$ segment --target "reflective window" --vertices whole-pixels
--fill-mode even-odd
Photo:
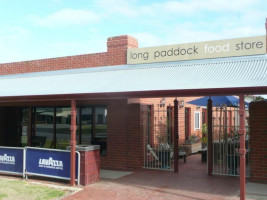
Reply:
[[[195,130],[199,130],[200,128],[200,112],[199,111],[195,111],[194,114],[194,128]]]
[[[95,125],[94,138],[106,139],[107,137],[107,108],[105,107],[95,107]]]
[[[102,155],[106,154],[107,144],[107,108],[105,107],[82,107],[81,110],[81,126],[80,124],[81,130],[81,135],[80,142],[82,144],[91,144],[100,145],[101,148],[100,151]]]
[[[35,120],[34,120],[32,136],[32,146],[38,147],[51,148],[52,148],[53,142],[53,117],[54,109],[52,108],[43,108],[39,107],[41,108],[35,108],[33,112],[34,112],[34,115],[33,116]]]
[[[71,139],[70,135],[71,113],[71,108],[69,107],[63,107],[61,108],[56,108],[56,148],[59,149],[66,149],[67,146],[70,146],[70,139]]]
[[[85,107],[81,109],[81,125],[82,129],[81,134],[81,144],[91,144],[92,132],[92,114],[92,108],[90,107]]]
[[[71,122],[71,107],[58,107],[56,108],[38,107],[32,109],[32,122],[31,145],[37,147],[49,148],[66,149],[67,146],[70,146],[71,134],[70,128]],[[77,107],[77,125],[76,138],[77,144],[95,144],[101,146],[101,155],[106,154],[107,144],[107,108],[104,106],[90,106],[86,107]],[[28,136],[28,125],[29,113],[28,108],[24,108],[26,109],[21,109],[21,143],[23,147],[29,145]],[[56,118],[54,119],[55,114]]]
[[[27,108],[23,108],[22,110],[21,108],[21,146],[24,147],[28,145],[28,110]]]

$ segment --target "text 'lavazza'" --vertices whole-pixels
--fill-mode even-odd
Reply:
[[[39,167],[48,168],[55,169],[59,169],[63,170],[63,162],[59,160],[53,160],[53,158],[51,157],[48,159],[39,159]]]
[[[13,156],[9,156],[6,154],[2,155],[0,155],[0,163],[5,164],[15,164],[15,157]]]

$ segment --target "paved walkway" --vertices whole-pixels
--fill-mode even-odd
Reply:
[[[196,200],[209,200],[231,199],[235,200],[238,199],[239,183],[238,177],[213,176],[211,177],[207,176],[206,171],[206,165],[202,163],[199,155],[198,155],[188,157],[187,163],[179,162],[179,173],[175,174],[170,172],[149,170],[141,170],[133,173],[133,174],[117,179],[102,179],[99,183],[87,186],[81,191],[68,197],[64,200],[141,200],[187,200],[191,199]]]
[[[246,186],[246,195],[247,193],[246,197],[249,199],[263,200],[267,200],[267,185],[265,184],[251,183],[247,183]]]

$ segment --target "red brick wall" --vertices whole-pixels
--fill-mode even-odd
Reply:
[[[127,104],[127,100],[115,100],[111,101],[108,105],[108,114],[107,125],[108,129],[107,150],[107,156],[101,156],[101,167],[105,168],[114,169],[130,169],[139,168],[143,166],[143,146],[144,148],[143,139],[143,132],[141,131],[140,118],[140,104]]]
[[[249,117],[250,129],[250,172],[251,176],[250,180],[256,182],[267,183],[267,102],[252,102],[250,105],[249,111],[250,119]]]
[[[129,48],[138,48],[138,43],[136,39],[127,35],[123,35],[125,36],[120,36],[108,38],[107,45],[107,52],[80,55],[63,57],[43,59],[37,60],[18,62],[0,64],[0,75],[14,74],[23,73],[58,70],[91,67],[103,66],[118,65],[126,64],[126,50]]]

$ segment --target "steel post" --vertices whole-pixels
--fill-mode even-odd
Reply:
[[[179,155],[178,148],[179,134],[178,117],[178,103],[179,103],[177,99],[175,99],[174,102],[174,155],[173,153],[174,157],[174,173],[178,173],[178,163]]]
[[[70,144],[71,148],[71,158],[70,175],[70,184],[71,186],[75,185],[75,160],[76,142],[76,128],[77,130],[76,123],[76,115],[77,117],[76,108],[76,102],[75,100],[71,100],[71,128],[70,126],[71,134],[71,140]]]
[[[246,166],[245,159],[246,154],[245,141],[245,136],[246,132],[245,125],[245,110],[244,95],[240,95],[239,98],[239,105],[240,103],[239,112],[239,125],[240,123],[239,131],[240,149],[239,148],[240,162],[240,200],[245,200],[246,188],[245,189],[246,177]]]
[[[213,138],[212,127],[212,102],[211,98],[209,98],[207,106],[207,123],[208,139],[208,175],[212,176],[213,166],[213,147],[212,142]]]

